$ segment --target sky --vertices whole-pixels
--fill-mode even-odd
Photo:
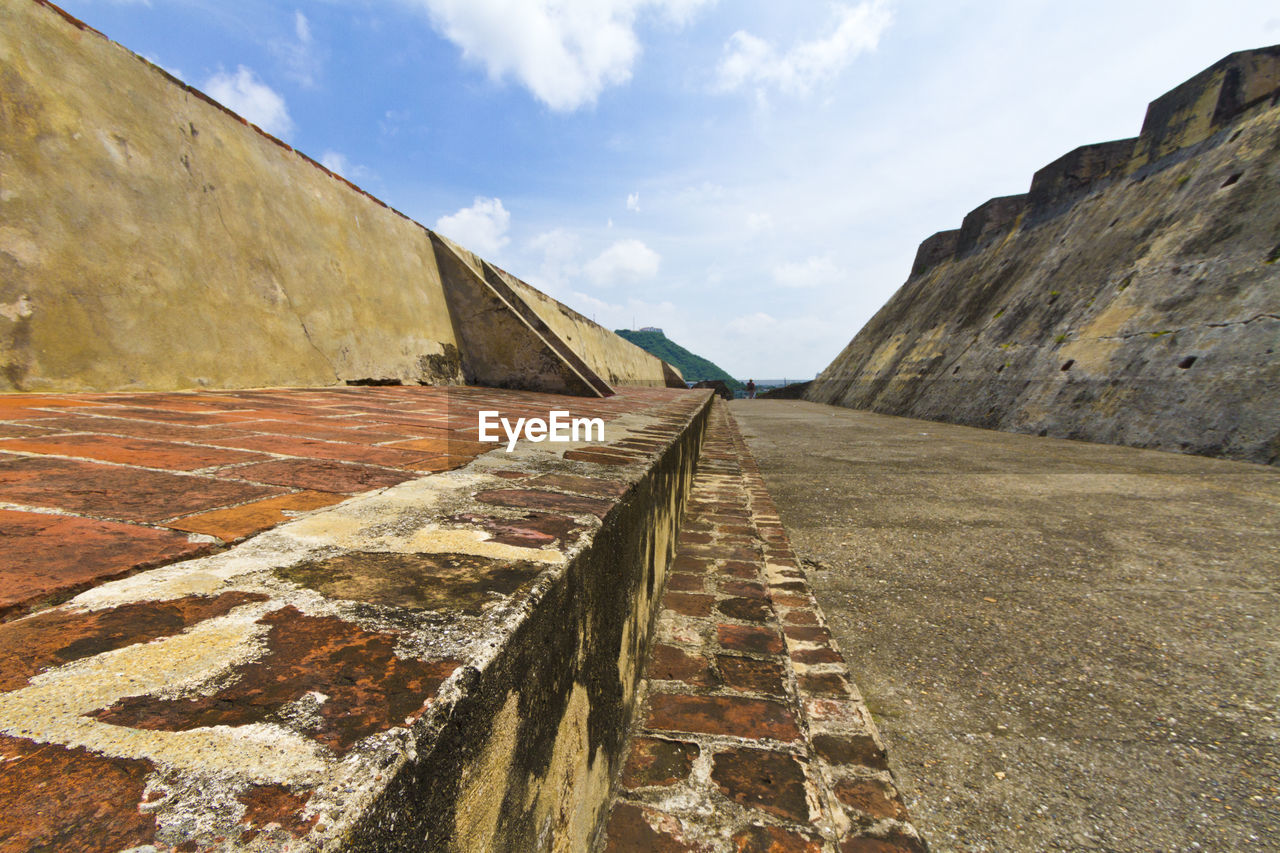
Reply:
[[[63,8],[401,210],[610,328],[663,327],[668,337],[741,378],[809,378],[825,367],[906,278],[919,243],[934,232],[958,227],[965,213],[991,197],[1027,191],[1033,172],[1076,146],[1137,135],[1148,102],[1233,51],[1280,43],[1280,7],[1272,0],[1052,0],[879,0],[781,3],[767,0],[61,0]]]

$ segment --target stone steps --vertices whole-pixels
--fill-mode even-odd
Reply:
[[[610,853],[637,851],[819,851],[898,853],[925,850],[888,772],[883,744],[827,628],[754,462],[724,405],[717,400],[661,608],[628,758],[623,767],[601,849]]]

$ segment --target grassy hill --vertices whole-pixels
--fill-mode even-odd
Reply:
[[[723,379],[736,396],[742,392],[742,384],[712,362],[691,352],[667,338],[662,332],[650,331],[615,330],[618,335],[676,367],[681,373],[685,380],[691,383],[706,380]]]

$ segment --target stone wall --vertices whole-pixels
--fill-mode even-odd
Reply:
[[[271,385],[314,386],[364,381],[445,384],[467,380],[463,330],[472,341],[494,339],[523,318],[461,330],[450,309],[431,232],[151,64],[45,2],[13,0],[0,6],[0,379],[0,391],[234,388]],[[608,363],[608,383],[664,385],[663,364],[575,314],[589,342],[587,361]],[[521,333],[554,366],[531,377],[522,362],[499,365],[508,386],[607,394],[607,382],[565,380],[564,352],[575,344]],[[557,311],[569,310],[524,284],[522,292]]]
[[[910,278],[812,385],[806,399],[887,413],[1000,429],[1204,454],[1274,464],[1280,456],[1280,364],[1274,352],[1280,339],[1280,58],[1280,46],[1231,55],[1152,103],[1139,138],[1081,147],[1037,172],[1029,194],[991,200],[966,217],[961,230],[938,233],[921,244]]]

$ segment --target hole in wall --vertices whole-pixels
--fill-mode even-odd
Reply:
[[[1075,363],[1074,359],[1070,359],[1061,366],[1060,370],[1064,372],[1069,371]]]
[[[1048,432],[1047,428],[1043,429],[1041,429],[1038,434],[1039,436],[1043,437],[1047,436]]]
[[[1228,177],[1221,186],[1223,188],[1233,185],[1238,182],[1243,172],[1237,172]]]
[[[1118,216],[1117,218],[1112,220],[1110,224],[1109,223],[1108,228],[1112,228],[1113,227],[1119,223],[1120,219]]]
[[[1180,361],[1177,366],[1181,369],[1189,369],[1197,360],[1197,356],[1187,356]]]
[[[958,366],[956,367],[955,367],[953,371],[953,375],[954,375],[958,373],[960,368]]]
[[[1267,258],[1266,263],[1271,264],[1280,261],[1280,244],[1279,243],[1270,253]]]
[[[1238,130],[1230,137],[1229,142],[1234,142],[1240,137],[1243,132],[1243,129]]]
[[[997,373],[1001,373],[1004,369],[1006,365],[1000,365],[996,370]]]

